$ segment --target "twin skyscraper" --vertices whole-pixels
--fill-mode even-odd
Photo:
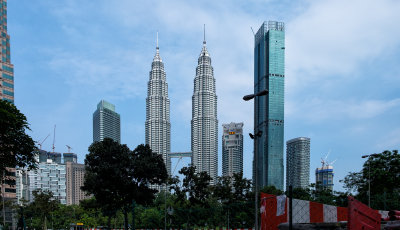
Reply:
[[[194,89],[192,99],[191,141],[191,149],[192,163],[196,168],[196,172],[206,171],[215,182],[218,172],[218,134],[217,101],[215,80],[211,63],[211,58],[207,50],[205,38],[196,69],[196,75],[194,81]],[[168,97],[168,85],[166,79],[166,73],[164,69],[164,64],[160,56],[157,37],[157,42],[156,53],[153,59],[149,76],[148,88],[146,102],[145,141],[151,148],[155,152],[162,155],[168,171],[171,176],[171,163],[170,159],[171,149],[171,144],[170,101]]]

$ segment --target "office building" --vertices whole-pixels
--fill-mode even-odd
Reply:
[[[235,174],[239,173],[243,173],[243,123],[236,123],[232,122],[229,124],[222,124],[223,129],[222,144],[222,176],[227,176],[231,177]]]
[[[8,204],[10,204],[4,207],[4,210],[1,210],[0,215],[1,224],[3,221],[7,224],[8,224],[14,228],[16,225],[16,214],[13,208],[12,209],[12,205],[14,205],[16,201],[16,187],[13,182],[16,178],[16,169],[14,168],[6,168],[6,171],[5,171],[3,183],[1,185],[1,193],[0,195],[2,200]]]
[[[217,102],[216,87],[211,58],[207,50],[205,38],[204,38],[202,50],[198,59],[198,64],[196,70],[196,75],[194,81],[194,90],[192,98],[192,109],[191,132],[192,163],[196,168],[196,172],[206,171],[211,176],[212,180],[212,185],[215,181],[218,173],[218,131],[217,108]]]
[[[64,163],[65,164],[67,164],[67,162],[77,163],[77,154],[73,153],[63,153]]]
[[[166,79],[166,73],[164,69],[164,64],[159,54],[158,39],[157,37],[156,55],[154,56],[149,75],[148,90],[147,89],[146,108],[145,135],[145,143],[149,145],[152,151],[162,155],[169,175],[171,175],[171,163],[168,155],[170,152],[170,135],[171,130],[170,115],[170,101],[168,97],[168,85]]]
[[[97,106],[97,110],[93,114],[93,142],[101,141],[105,138],[110,138],[119,143],[120,143],[120,115],[115,112],[115,106],[112,104],[102,99]]]
[[[294,188],[308,188],[309,184],[310,172],[310,138],[304,137],[299,137],[290,140],[286,142],[286,188],[287,192],[290,184]]]
[[[47,162],[42,162],[38,164],[38,169],[34,170],[28,172],[29,182],[29,190],[30,194],[29,195],[31,203],[34,199],[32,192],[39,189],[45,191],[43,190],[51,191],[55,199],[59,200],[61,204],[66,204],[66,166],[63,164],[59,164],[54,162],[50,159],[48,159]]]
[[[0,69],[0,100],[5,100],[14,103],[14,67],[11,63],[10,50],[10,37],[7,31],[7,0],[0,0],[0,35],[1,47],[0,52],[1,56]],[[16,201],[16,191],[15,187],[8,182],[4,183],[0,182],[0,188],[3,195],[5,201],[10,201],[12,202]],[[0,212],[1,220],[8,224],[14,228],[16,227],[15,214],[10,207],[5,207],[5,212]],[[5,174],[8,174],[5,176],[15,179],[15,175],[16,171],[15,168],[8,168]],[[3,218],[3,214],[5,214],[5,218]]]
[[[333,191],[333,176],[334,178],[333,166],[329,165],[325,165],[323,164],[321,168],[317,168],[315,172],[316,184],[317,191],[318,190],[329,190]]]
[[[17,169],[16,172],[16,197],[18,206],[23,204],[23,201],[28,201],[30,200],[29,183],[30,185],[29,180],[28,171],[27,171],[23,169]]]
[[[66,167],[66,192],[67,196],[66,199],[67,205],[71,205],[74,204],[78,205],[80,201],[89,197],[85,193],[81,188],[84,184],[85,166],[84,164],[78,164],[70,161],[65,163]]]
[[[261,132],[261,136],[255,139],[255,156],[254,160],[255,164],[253,175],[257,174],[257,182],[259,188],[272,185],[283,191],[284,171],[283,161],[284,141],[284,86],[285,70],[284,66],[285,54],[285,39],[284,23],[271,21],[264,22],[258,31],[255,36],[254,59],[254,94],[264,90],[269,90],[268,95],[255,97],[254,126],[254,134]]]
[[[10,37],[7,32],[7,0],[0,0],[0,17],[1,21],[0,26],[0,32],[1,47],[0,52],[1,56],[0,71],[0,99],[6,100],[10,102],[14,103],[14,67],[11,63],[10,52]]]

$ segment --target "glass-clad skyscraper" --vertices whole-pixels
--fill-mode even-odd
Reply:
[[[211,58],[207,50],[205,38],[204,40],[202,50],[198,59],[198,64],[196,70],[196,76],[194,80],[194,90],[192,98],[192,109],[191,132],[192,163],[196,168],[196,172],[206,171],[212,178],[212,183],[215,183],[218,172],[218,131],[217,108],[216,82],[214,77],[213,70],[211,63]]]
[[[255,36],[254,59],[254,94],[266,89],[270,92],[265,96],[260,96],[255,98],[254,133],[261,131],[262,136],[255,139],[255,155],[257,164],[254,168],[253,176],[257,173],[257,181],[259,188],[266,186],[272,185],[279,189],[283,190],[284,172],[283,160],[284,142],[284,88],[285,68],[284,63],[285,57],[285,39],[284,22],[279,22],[270,21],[264,22],[258,31]]]
[[[1,19],[0,28],[0,35],[1,47],[0,52],[1,56],[0,81],[0,99],[6,100],[10,102],[14,103],[14,67],[11,63],[10,52],[10,37],[7,32],[7,0],[0,0],[0,21]]]
[[[101,141],[105,138],[110,138],[119,143],[120,143],[120,115],[115,112],[115,106],[112,104],[102,99],[97,106],[97,110],[93,114],[93,142]]]
[[[161,154],[164,160],[169,176],[171,173],[171,164],[168,155],[170,152],[170,131],[171,127],[170,120],[170,101],[168,97],[168,85],[166,79],[166,73],[164,69],[164,64],[159,54],[158,39],[157,40],[156,54],[151,65],[151,70],[149,74],[149,78],[146,102],[145,140],[145,143],[149,145],[153,152]]]
[[[299,137],[290,140],[286,142],[286,190],[288,190],[290,184],[295,188],[308,188],[309,184],[310,172],[310,138],[304,137]]]

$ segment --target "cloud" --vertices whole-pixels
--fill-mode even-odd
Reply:
[[[366,120],[374,118],[386,113],[392,109],[399,109],[400,105],[400,98],[389,100],[367,100],[363,101],[355,100],[348,100],[344,101],[323,99],[315,97],[304,101],[300,104],[294,104],[290,101],[286,106],[290,108],[286,110],[288,116],[296,117],[296,119],[302,119],[306,122],[324,122],[330,120],[344,120],[348,119],[357,120],[362,119]]]
[[[359,73],[361,64],[367,61],[379,59],[381,55],[388,55],[394,47],[398,47],[400,43],[400,30],[396,29],[400,20],[400,2],[389,0],[384,1],[362,0],[349,1],[341,0],[336,1],[320,1],[314,2],[302,13],[290,21],[286,24],[287,40],[287,74],[294,77],[288,83],[289,90],[296,90],[299,86],[306,87],[311,82],[321,82],[329,77],[334,78],[344,78],[350,75],[354,78],[356,73]]]

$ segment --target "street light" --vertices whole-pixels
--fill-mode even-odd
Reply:
[[[364,155],[363,154],[362,158],[368,158],[368,175],[369,173],[368,180],[369,185],[368,188],[368,206],[371,207],[370,203],[371,191],[371,186],[370,169],[370,158],[372,157],[376,157],[380,155],[375,153],[374,154]]]
[[[257,144],[256,142],[257,138],[261,137],[262,135],[262,131],[258,130],[258,132],[257,133],[255,129],[254,134],[249,133],[250,138],[254,140],[254,164],[255,176],[254,181],[255,187],[254,185],[255,195],[255,230],[258,230],[258,162],[257,158],[258,158],[257,148]],[[242,100],[248,101],[256,97],[261,96],[268,95],[269,91],[265,89],[255,94],[245,95]],[[256,128],[256,124],[254,124],[254,128]]]

